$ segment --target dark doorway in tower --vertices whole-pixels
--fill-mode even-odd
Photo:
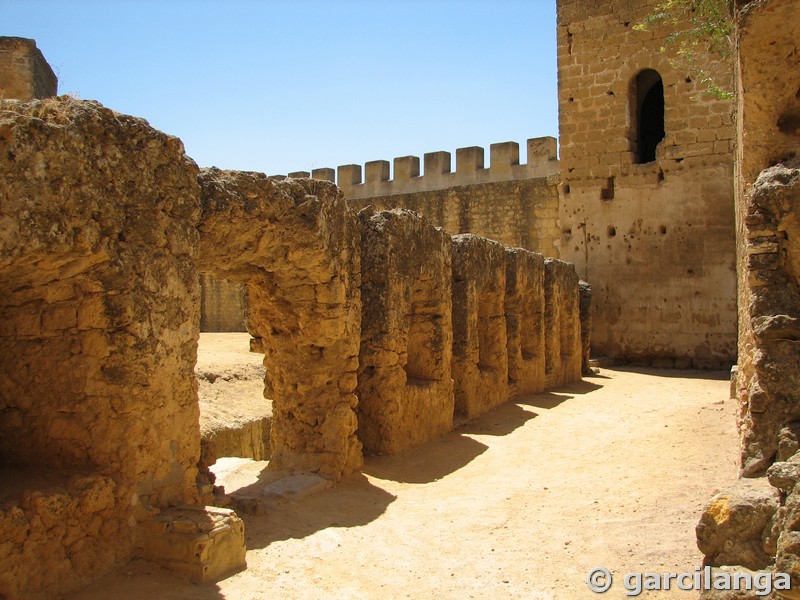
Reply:
[[[655,161],[656,157],[656,148],[665,137],[664,120],[664,113],[665,109],[663,81],[658,72],[652,69],[645,69],[638,74],[635,79],[636,117],[636,162],[640,164]]]

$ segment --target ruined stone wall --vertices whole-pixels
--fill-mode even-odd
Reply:
[[[63,98],[27,103],[6,100],[0,104],[0,310],[0,465],[5,483],[0,494],[0,590],[7,597],[37,598],[53,590],[66,591],[131,556],[137,521],[167,504],[195,501],[199,435],[197,395],[193,369],[196,358],[199,296],[194,260],[198,244],[199,192],[196,166],[185,157],[181,141],[152,129],[145,121],[111,112],[98,104]]]
[[[573,265],[557,259],[546,259],[544,273],[544,290],[545,304],[544,323],[546,344],[545,353],[545,380],[548,388],[580,379],[582,371],[582,353],[579,280]]]
[[[498,241],[510,247],[520,247],[549,256],[558,256],[559,229],[558,224],[558,167],[556,139],[547,137],[530,139],[527,143],[527,163],[520,164],[519,145],[514,142],[492,144],[490,148],[491,166],[484,169],[484,149],[479,147],[460,148],[456,152],[456,167],[453,172],[450,152],[434,152],[423,155],[424,174],[420,174],[420,158],[413,156],[395,158],[393,162],[393,176],[390,180],[390,161],[381,160],[365,163],[363,183],[361,165],[341,165],[336,172],[330,168],[289,174],[294,177],[310,177],[337,182],[351,206],[356,211],[370,205],[379,210],[406,208],[422,214],[432,223],[453,234],[472,233]]]
[[[558,0],[558,41],[561,192],[561,258],[574,263],[581,278],[593,284],[593,352],[660,366],[719,368],[734,361],[736,328],[733,196],[733,142],[732,103],[704,94],[704,84],[685,69],[672,66],[670,45],[665,53],[659,52],[671,32],[655,26],[649,31],[634,31],[633,27],[652,12],[656,0]],[[646,69],[656,70],[662,79],[664,137],[655,150],[655,159],[647,162],[637,127],[644,126],[636,77]],[[698,52],[697,60],[721,86],[730,86],[732,68],[727,64]]]
[[[495,240],[509,247],[519,247],[551,256],[558,256],[558,200],[557,177],[553,177],[452,187],[445,189],[353,200],[348,202],[356,211],[369,205],[381,210],[399,207],[409,209],[422,214],[434,224],[452,233],[475,233],[483,237]]]
[[[762,1],[748,3],[739,14],[738,45],[738,111],[737,200],[739,287],[739,366],[737,388],[742,436],[742,468],[746,475],[760,474],[769,466],[778,449],[780,431],[787,426],[797,428],[800,414],[800,301],[800,172],[797,157],[800,152],[800,103],[797,78],[789,75],[800,71],[800,53],[796,36],[800,23],[796,3],[786,0]]]
[[[16,99],[25,101],[51,97],[57,95],[57,78],[37,46],[34,40],[15,37],[0,37],[0,99]]]
[[[506,248],[497,242],[471,234],[450,236],[415,213],[402,209],[379,212],[368,208],[359,213],[362,226],[362,327],[358,395],[359,438],[368,452],[392,454],[433,439],[459,423],[487,412],[514,397],[580,379],[583,324],[578,310],[578,278],[572,265],[518,248]]]
[[[201,172],[202,208],[198,270],[228,280],[247,283],[248,325],[264,342],[265,396],[273,399],[270,469],[315,472],[334,480],[360,469],[362,462],[361,446],[356,437],[356,389],[361,317],[359,228],[356,217],[348,208],[337,187],[325,181],[303,180],[274,181],[263,174],[209,169]]]
[[[505,308],[508,367],[508,382],[511,396],[542,391],[546,387],[545,374],[546,340],[545,331],[545,261],[543,256],[517,248],[506,248],[506,285],[504,302]]]
[[[505,313],[506,267],[505,248],[499,243],[470,234],[461,234],[452,237],[453,267],[452,305],[453,309],[453,371],[456,417],[469,419],[484,413],[505,402],[510,396],[508,385],[508,349]]]
[[[705,556],[706,565],[738,565],[735,570],[758,569],[790,575],[792,590],[779,593],[782,598],[797,598],[800,585],[800,536],[797,525],[800,520],[800,275],[800,104],[796,74],[800,71],[800,54],[796,32],[800,29],[800,15],[794,0],[758,0],[737,3],[737,123],[736,194],[739,331],[738,373],[733,383],[738,404],[738,424],[741,437],[741,479],[711,499],[697,525],[698,546]]]
[[[452,345],[451,310],[451,237],[415,213],[403,210],[377,212],[364,210],[359,214],[361,226],[362,328],[359,367],[358,398],[359,438],[367,452],[392,454],[438,437],[451,430],[453,423],[453,382],[451,374]]]
[[[200,278],[201,293],[200,324],[201,332],[246,332],[245,322],[246,318],[246,290],[243,284],[214,277],[204,273]]]
[[[520,163],[519,143],[511,142],[492,144],[490,148],[491,167],[484,167],[484,149],[480,147],[459,148],[456,152],[456,169],[452,170],[452,158],[450,152],[434,152],[425,154],[422,162],[425,172],[421,174],[419,157],[410,156],[394,158],[392,179],[389,161],[381,160],[366,163],[362,182],[362,165],[351,165],[289,173],[289,179],[310,178],[337,183],[354,212],[370,206],[378,210],[405,208],[421,214],[431,223],[451,233],[473,233],[499,242],[510,247],[519,247],[548,256],[559,256],[559,209],[557,144],[555,138],[546,137],[527,140],[527,163]],[[201,326],[203,331],[231,331],[239,329],[207,329],[223,314],[227,323],[235,321],[235,304],[228,299],[219,296],[212,282],[204,277],[201,281],[204,299]],[[271,179],[282,180],[284,176],[278,175]]]

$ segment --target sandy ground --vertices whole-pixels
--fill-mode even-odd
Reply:
[[[246,333],[200,333],[198,356],[195,372],[199,382],[198,392],[201,417],[200,423],[202,435],[207,435],[216,430],[240,426],[246,422],[272,416],[272,402],[263,397],[264,379],[263,354],[249,352],[250,335]]]
[[[278,505],[265,516],[247,518],[248,569],[216,584],[196,585],[139,560],[70,598],[74,600],[127,599],[203,600],[455,598],[574,599],[627,597],[622,582],[624,573],[639,571],[692,572],[702,559],[695,545],[694,527],[706,500],[737,477],[737,444],[733,403],[728,399],[727,373],[602,369],[600,375],[562,389],[512,402],[436,441],[401,456],[368,458],[364,474],[315,495]],[[604,565],[615,575],[615,586],[601,597],[590,592],[584,583],[589,570]],[[642,598],[696,598],[697,592],[644,592]]]

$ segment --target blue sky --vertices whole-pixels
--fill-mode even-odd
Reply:
[[[0,0],[1,34],[33,38],[59,76],[59,91],[98,101],[115,110],[146,118],[153,126],[183,139],[188,154],[201,165],[261,171],[272,174],[375,160],[478,145],[487,148],[493,142],[519,141],[523,162],[526,138],[557,134],[557,87],[555,33],[555,0],[303,0],[289,1],[119,0]]]

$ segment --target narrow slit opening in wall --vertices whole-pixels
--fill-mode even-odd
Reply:
[[[527,296],[523,304],[520,319],[520,342],[522,359],[526,361],[531,361],[535,360],[539,357],[542,346],[542,335],[541,326],[544,316],[542,303],[537,301],[534,295]]]
[[[441,326],[442,320],[440,315],[435,315],[436,297],[435,283],[429,278],[417,278],[411,290],[409,310],[407,316],[408,336],[406,352],[406,363],[404,367],[407,385],[423,386],[440,380],[437,366],[441,358],[441,349],[442,337]]]
[[[578,300],[577,296],[567,295],[560,304],[560,318],[559,345],[561,364],[565,365],[569,364],[573,357],[580,352],[576,346],[574,334],[580,330],[580,325],[577,321],[578,317]]]
[[[636,164],[645,164],[656,160],[656,151],[659,144],[665,137],[665,105],[663,81],[659,73],[653,69],[644,69],[637,74],[632,83],[631,102],[631,120],[632,132],[631,139],[635,140],[634,155]]]
[[[500,367],[497,363],[497,353],[494,347],[496,332],[494,326],[494,319],[491,313],[491,299],[484,297],[478,297],[478,304],[477,335],[478,341],[478,369],[483,372],[490,372],[495,370]]]

